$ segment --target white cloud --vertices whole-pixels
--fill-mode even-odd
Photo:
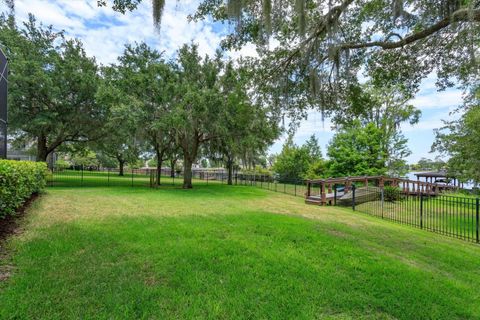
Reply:
[[[58,29],[63,29],[72,31],[78,28],[83,28],[83,23],[78,19],[67,16],[58,3],[46,1],[23,0],[25,1],[18,1],[15,3],[15,7],[17,18],[23,21],[27,20],[28,13],[33,13],[39,21],[47,25],[54,25]]]
[[[188,22],[187,16],[195,11],[199,1],[168,1],[164,12],[160,34],[154,29],[151,13],[151,1],[143,1],[136,10],[122,14],[114,11],[110,8],[106,7],[99,8],[94,1],[69,0],[45,1],[41,0],[20,0],[16,2],[17,22],[26,21],[29,13],[34,14],[40,22],[46,25],[53,25],[56,30],[64,30],[67,36],[79,38],[84,44],[88,54],[96,57],[98,61],[105,64],[115,62],[117,57],[122,53],[126,43],[145,42],[160,51],[165,51],[166,55],[171,57],[184,43],[194,42],[198,44],[200,54],[206,54],[213,55],[218,47],[221,37],[220,33],[215,32],[210,21]],[[4,11],[7,7],[1,6]]]
[[[460,90],[450,89],[450,90],[438,92],[434,92],[426,94],[421,93],[411,101],[413,105],[421,110],[432,109],[439,109],[446,108],[454,106],[460,106],[463,101],[463,95]]]
[[[258,52],[257,54],[256,46],[252,43],[248,43],[239,50],[237,50],[230,52],[229,56],[233,58],[231,59],[237,59],[241,57],[258,57]]]
[[[431,131],[435,129],[438,129],[444,126],[444,121],[450,121],[459,119],[462,114],[461,112],[452,112],[455,110],[455,106],[452,106],[445,111],[433,113],[427,117],[422,117],[418,123],[414,125],[404,124],[400,125],[403,132],[412,132],[424,130],[428,130]]]

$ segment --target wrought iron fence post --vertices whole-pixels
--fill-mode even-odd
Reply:
[[[381,188],[381,217],[383,220],[384,216],[384,188]]]
[[[84,172],[83,173],[84,167],[82,163],[81,168],[81,186],[83,186]]]
[[[238,179],[237,181],[238,177],[238,175],[239,174],[235,173],[235,185],[239,184],[238,183]]]
[[[356,187],[353,183],[352,188],[352,210],[355,211],[356,204],[355,203],[355,193]]]
[[[334,184],[334,206],[336,206],[337,200],[337,184]]]
[[[423,229],[423,193],[420,193],[420,228]]]
[[[110,186],[110,170],[111,169],[107,168],[107,186]]]
[[[131,172],[131,185],[133,188],[134,182],[133,184],[134,174],[134,170],[132,167]]]
[[[480,199],[478,198],[476,198],[476,242],[478,243],[480,242],[479,233],[480,215]]]

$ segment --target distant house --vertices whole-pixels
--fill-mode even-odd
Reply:
[[[30,154],[25,150],[19,150],[11,149],[7,148],[7,159],[13,160],[26,161],[35,161],[36,159],[36,157],[35,156]]]
[[[11,143],[7,143],[7,159],[21,161],[35,161],[36,157],[32,151],[28,150],[32,148],[31,144],[13,147]],[[10,139],[7,141],[11,141]]]

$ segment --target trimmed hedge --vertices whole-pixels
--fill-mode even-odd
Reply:
[[[0,160],[0,219],[10,214],[14,214],[21,205],[34,194],[42,190],[46,186],[47,168],[46,163],[23,161]]]

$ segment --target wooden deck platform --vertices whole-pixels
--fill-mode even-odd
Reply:
[[[321,205],[322,203],[322,196],[320,195],[311,195],[308,197],[306,197],[305,202],[308,204],[314,204]],[[334,204],[333,203],[335,199],[335,193],[327,193],[326,195],[326,199],[327,203],[332,204]],[[343,196],[344,194],[344,192],[337,192],[337,199]]]

